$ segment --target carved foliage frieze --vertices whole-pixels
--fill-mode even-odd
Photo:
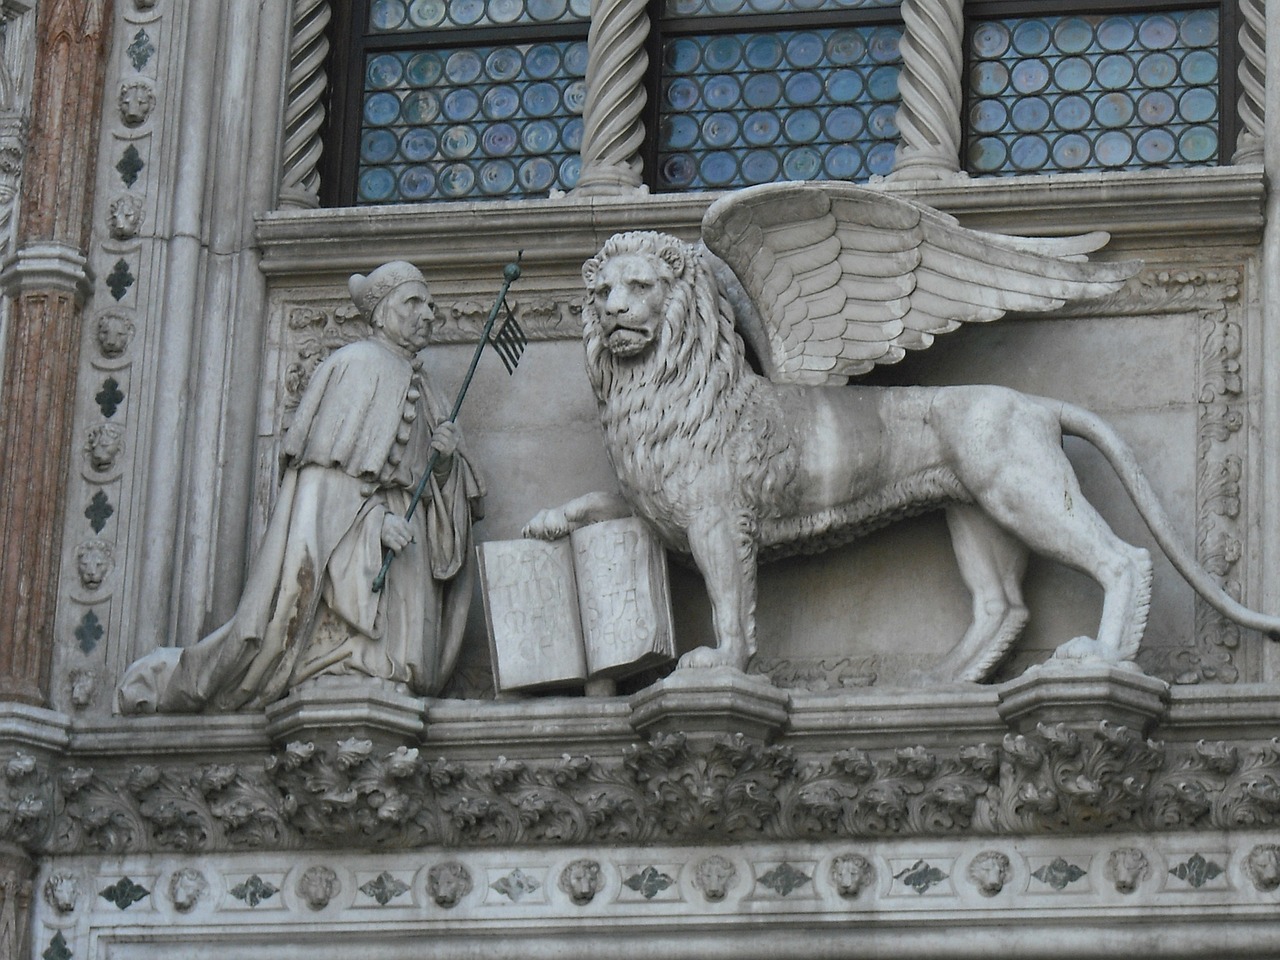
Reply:
[[[1081,833],[1115,829],[1163,831],[1270,827],[1280,822],[1280,745],[1209,743],[1165,745],[1145,740],[1125,727],[1101,723],[1089,731],[1042,725],[1034,735],[1010,735],[1000,743],[934,750],[921,747],[869,752],[849,748],[823,759],[800,758],[790,749],[737,738],[694,744],[677,735],[658,737],[611,761],[566,756],[554,761],[500,759],[487,764],[425,759],[412,747],[380,752],[367,740],[346,740],[329,749],[298,741],[258,762],[186,765],[141,764],[93,770],[86,766],[53,767],[21,752],[6,758],[0,789],[0,835],[33,851],[53,853],[278,849],[309,847],[411,848],[771,840],[821,840],[868,837]]]

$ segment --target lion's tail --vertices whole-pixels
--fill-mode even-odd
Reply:
[[[1054,401],[1054,406],[1064,433],[1081,437],[1095,446],[1109,461],[1159,545],[1185,580],[1207,603],[1224,616],[1240,625],[1266,633],[1273,639],[1280,640],[1280,618],[1260,613],[1242,605],[1218,585],[1196,560],[1175,530],[1131,449],[1104,420],[1087,410],[1064,402]]]

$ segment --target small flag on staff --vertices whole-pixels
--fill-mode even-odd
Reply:
[[[513,374],[528,342],[525,333],[518,323],[510,306],[504,298],[503,305],[506,311],[506,318],[500,328],[488,339],[502,360],[509,374]]]

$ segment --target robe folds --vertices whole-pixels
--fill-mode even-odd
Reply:
[[[416,695],[434,696],[447,680],[459,650],[474,578],[470,531],[484,490],[463,450],[437,464],[411,523],[414,538],[396,557],[380,594],[370,588],[382,562],[381,526],[388,511],[403,516],[429,457],[431,434],[448,414],[421,375],[421,366],[374,340],[365,340],[338,349],[316,370],[302,398],[282,448],[283,477],[278,497],[233,618],[193,647],[160,649],[136,662],[126,674],[118,695],[123,712],[189,712],[257,708],[278,699],[299,682],[320,674],[358,674],[403,684]]]

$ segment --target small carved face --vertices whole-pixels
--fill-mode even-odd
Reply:
[[[113,547],[106,541],[101,539],[93,539],[78,545],[75,555],[79,577],[84,587],[90,590],[97,590],[114,567]]]
[[[1245,864],[1248,873],[1256,888],[1263,892],[1270,892],[1280,887],[1280,845],[1272,844],[1263,844],[1254,847],[1247,856]]]
[[[101,423],[91,426],[87,431],[84,449],[92,469],[98,472],[106,472],[112,468],[123,447],[124,430],[121,425],[110,423]]]
[[[1011,876],[1011,866],[1008,856],[997,851],[986,851],[979,854],[969,865],[968,876],[983,896],[992,897],[1000,893]]]
[[[313,866],[304,871],[297,881],[296,891],[312,911],[323,910],[341,890],[341,883],[336,873],[328,866]]]
[[[831,866],[831,879],[839,895],[846,899],[855,899],[864,888],[875,880],[875,867],[863,856],[856,854],[842,854],[833,860]]]
[[[130,239],[137,236],[143,220],[143,201],[138,197],[128,193],[115,198],[110,204],[109,213],[109,226],[111,235],[117,239]]]
[[[1144,852],[1136,848],[1123,848],[1112,852],[1107,865],[1107,874],[1114,884],[1117,891],[1126,895],[1134,892],[1143,879],[1150,875],[1150,867]]]
[[[419,281],[410,281],[398,285],[379,302],[372,315],[371,322],[381,333],[384,338],[409,353],[416,353],[427,346],[435,318],[435,303],[426,284]]]
[[[122,83],[118,95],[118,105],[122,121],[128,126],[135,127],[145,122],[156,105],[156,94],[150,82],[140,77]]]
[[[183,868],[172,875],[169,885],[169,897],[175,908],[180,912],[185,913],[191,911],[196,905],[208,888],[208,883],[201,872],[193,868]]]
[[[99,348],[104,356],[112,359],[121,356],[128,347],[134,331],[134,326],[131,320],[121,314],[107,313],[98,318],[96,331]]]
[[[737,872],[732,862],[720,855],[714,855],[700,861],[695,868],[694,884],[697,889],[701,890],[706,899],[711,902],[722,902],[736,882]]]
[[[668,294],[673,277],[665,262],[652,255],[627,253],[611,256],[587,275],[587,297],[598,313],[604,344],[610,352],[619,357],[634,356],[646,350],[656,339],[664,317]]]
[[[599,890],[601,885],[601,872],[599,862],[589,859],[579,859],[572,862],[561,872],[558,883],[561,890],[569,895],[572,902],[577,905],[584,905],[590,902]]]
[[[73,705],[78,709],[83,709],[90,704],[96,691],[98,678],[96,672],[86,670],[72,671],[70,678],[70,695]]]
[[[434,866],[428,871],[427,888],[429,894],[437,905],[447,909],[454,906],[472,890],[471,876],[463,864],[451,861]]]
[[[78,879],[74,874],[58,872],[51,875],[47,880],[44,886],[44,895],[47,902],[59,913],[65,914],[74,911],[78,898]]]

